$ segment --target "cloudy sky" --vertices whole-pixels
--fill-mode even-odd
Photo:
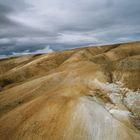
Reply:
[[[35,52],[48,52],[65,49],[88,45],[107,44],[111,43],[133,41],[140,40],[140,0],[76,0],[14,0],[0,0],[0,56],[10,55],[15,54],[23,53],[23,54]]]

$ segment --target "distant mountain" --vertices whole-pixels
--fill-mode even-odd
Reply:
[[[132,43],[118,44],[102,46],[80,48],[46,54],[27,55],[25,56],[9,58],[0,60],[0,140],[139,140],[140,138],[140,57],[140,42],[134,42]]]

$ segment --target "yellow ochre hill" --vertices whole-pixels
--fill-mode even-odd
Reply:
[[[0,140],[140,140],[140,62],[140,42],[134,42],[130,43],[118,44],[102,46],[80,48],[45,54],[29,55],[4,59],[0,60]]]

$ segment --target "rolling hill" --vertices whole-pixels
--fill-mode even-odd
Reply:
[[[140,140],[140,59],[140,42],[134,42],[130,43],[118,44],[102,46],[80,48],[45,54],[29,55],[4,59],[0,60],[0,140]]]

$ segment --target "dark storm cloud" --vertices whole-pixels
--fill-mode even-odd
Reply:
[[[4,27],[2,28],[13,25],[15,23],[13,22],[12,21],[8,19],[7,15],[13,11],[10,7],[0,4],[0,26],[1,28]]]
[[[12,41],[13,43],[13,39],[15,41],[17,37],[19,40],[19,37],[24,37],[28,39],[28,37],[41,36],[48,36],[48,37],[52,36],[52,33],[47,33],[49,32],[42,30],[44,29],[38,29],[33,27],[29,27],[29,26],[21,22],[17,21],[16,20],[11,18],[11,15],[14,15],[14,18],[16,18],[16,14],[21,12],[23,11],[27,11],[31,8],[30,4],[28,4],[20,0],[16,0],[12,1],[10,0],[6,0],[4,1],[0,1],[0,42],[1,44],[1,39],[3,39],[3,38],[8,40],[8,39]]]
[[[139,17],[140,9],[140,0],[100,0],[77,0],[79,1],[71,0],[36,0],[15,0],[13,1],[9,0],[0,1],[0,48],[13,48],[7,50],[13,51],[17,49],[26,51],[34,47],[36,51],[40,47],[49,45],[55,50],[63,49],[92,44],[103,44],[121,42],[139,40],[140,38],[140,15]],[[40,46],[37,48],[34,46]]]

